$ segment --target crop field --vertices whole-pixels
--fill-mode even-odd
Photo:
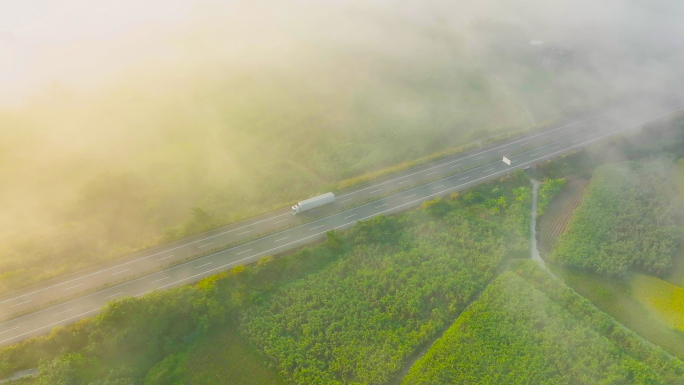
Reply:
[[[503,273],[484,292],[431,347],[425,355],[417,361],[403,381],[403,385],[426,384],[478,384],[485,383],[518,384],[570,384],[627,383],[680,384],[684,371],[684,363],[664,353],[621,326],[611,318],[535,264],[526,261],[514,272]]]
[[[593,303],[596,307],[605,312],[642,337],[684,361],[684,333],[669,326],[633,296],[632,289],[627,281],[579,272],[569,269],[552,266],[551,269],[555,275],[562,279],[568,286]]]
[[[678,226],[683,206],[677,197],[676,187],[671,177],[674,168],[671,158],[662,157],[640,161],[613,163],[600,166],[595,169],[585,197],[572,215],[566,229],[559,238],[548,259],[556,264],[596,273],[606,276],[626,276],[631,269],[652,274],[663,274],[671,268],[673,257],[679,245],[681,231]]]
[[[684,332],[684,288],[666,282],[655,277],[639,274],[635,274],[631,281],[633,296],[640,302],[647,307],[669,326]]]
[[[248,342],[234,328],[230,327],[205,340],[198,343],[189,350],[184,364],[179,366],[183,369],[184,379],[191,384],[259,385],[285,385],[278,373],[269,366],[266,360],[248,346]]]
[[[540,218],[538,222],[538,233],[539,250],[542,257],[546,257],[551,251],[557,239],[564,231],[574,211],[580,204],[586,188],[589,184],[589,180],[585,179],[570,179],[565,184],[561,191],[553,198],[545,212]]]

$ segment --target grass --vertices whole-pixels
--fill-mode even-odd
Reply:
[[[504,273],[488,286],[479,299],[469,306],[449,329],[414,365],[404,379],[403,384],[494,384],[561,384],[638,383],[679,384],[684,371],[684,364],[643,341],[625,329],[534,263],[526,261],[514,272]]]
[[[564,280],[567,285],[590,301],[601,310],[605,312],[639,335],[680,359],[684,359],[684,333],[678,330],[673,329],[656,316],[651,313],[647,307],[634,298],[630,284],[623,280],[609,278],[552,266],[553,273]]]
[[[684,288],[676,286],[655,277],[639,274],[634,274],[631,281],[633,296],[653,313],[654,313],[665,323],[669,326],[684,332]]]
[[[233,328],[227,328],[202,341],[198,341],[188,352],[184,368],[187,382],[191,384],[262,385],[281,385],[285,384],[274,369],[269,366],[265,359],[254,350],[250,348],[247,341]]]

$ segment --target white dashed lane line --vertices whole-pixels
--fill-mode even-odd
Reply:
[[[274,241],[275,242],[279,242],[289,238],[289,236],[286,237],[282,238],[281,238]]]
[[[158,261],[159,261],[167,259],[172,257],[175,255],[168,255],[170,256],[162,257],[162,258],[155,260]]]
[[[155,283],[163,280],[171,278],[168,275],[167,277],[161,278],[151,282],[149,283]]]
[[[0,333],[1,334],[9,332],[20,328],[19,327],[18,325],[17,327],[1,332]]]
[[[73,308],[60,312],[56,313],[50,316],[54,316],[52,317],[66,313],[73,310],[75,308]]]
[[[196,269],[201,268],[205,266],[207,266],[213,263],[214,262],[209,262],[204,264],[195,267]]]
[[[27,303],[32,301],[33,300],[30,300],[26,301],[10,306],[10,308],[16,307]]]
[[[254,249],[247,249],[249,250],[245,250],[238,253],[235,255],[239,255],[245,253],[246,253],[253,250]]]
[[[129,269],[125,269],[111,274],[112,276],[120,274],[125,272],[131,270],[130,267]]]
[[[119,295],[124,293],[123,291],[121,292],[107,296],[108,297],[104,297],[105,300]]]
[[[70,290],[77,287],[84,285],[82,284],[77,284],[79,285],[75,285],[64,289],[64,291]]]

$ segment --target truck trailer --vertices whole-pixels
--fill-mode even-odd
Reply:
[[[323,205],[334,202],[335,198],[334,194],[331,192],[329,192],[324,194],[301,201],[296,204],[292,208],[293,215],[310,210]]]

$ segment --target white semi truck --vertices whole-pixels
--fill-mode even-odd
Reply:
[[[329,192],[324,194],[301,201],[296,204],[292,208],[293,215],[310,210],[323,205],[334,202],[335,198],[334,194],[331,192]]]

